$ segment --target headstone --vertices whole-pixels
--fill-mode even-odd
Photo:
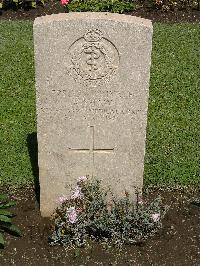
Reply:
[[[152,23],[148,20],[126,15],[103,13],[70,13],[68,14],[59,14],[37,18],[34,23],[34,36],[36,79],[37,111],[37,128],[39,155],[39,173],[41,193],[41,212],[43,216],[50,216],[57,205],[57,198],[62,195],[70,195],[71,186],[75,185],[78,177],[87,175],[102,179],[102,185],[110,188],[117,197],[123,197],[127,191],[133,199],[136,189],[141,189],[143,184],[143,176],[148,100],[148,92],[150,72],[152,40]]]

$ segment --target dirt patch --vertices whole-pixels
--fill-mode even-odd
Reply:
[[[154,22],[174,23],[185,22],[193,23],[197,23],[200,22],[200,11],[196,10],[181,10],[166,12],[164,12],[160,10],[155,10],[147,8],[142,8],[138,10],[131,13],[131,15],[140,17],[152,20]]]
[[[149,19],[153,21],[154,22],[173,22],[171,23],[178,22],[199,22],[200,20],[200,12],[197,10],[191,10],[193,9],[185,10],[179,10],[167,12],[146,7],[141,8],[128,14],[131,15]],[[0,14],[0,19],[7,20],[34,20],[36,17],[41,16],[54,14],[67,12],[66,11],[66,10],[60,3],[60,1],[52,0],[50,0],[46,2],[44,7],[42,6],[37,6],[37,8],[33,9],[27,9],[11,10],[13,9],[3,10]]]
[[[43,219],[40,215],[38,203],[33,189],[23,189],[10,194],[17,200],[17,205],[11,210],[17,215],[14,219],[14,223],[19,226],[23,233],[23,237],[19,238],[12,236],[6,234],[6,245],[5,249],[0,251],[0,257],[1,265],[20,265],[35,265],[39,266],[50,265],[140,265],[185,265],[190,266],[200,265],[200,207],[190,202],[193,197],[200,198],[200,191],[188,189],[162,190],[155,190],[150,193],[151,198],[155,197],[159,194],[163,199],[164,204],[170,205],[170,208],[163,222],[163,229],[158,232],[154,237],[138,245],[126,246],[121,250],[114,248],[109,248],[105,249],[100,245],[96,243],[90,243],[89,247],[69,251],[62,247],[58,246],[52,247],[48,244],[49,224],[49,220]]]

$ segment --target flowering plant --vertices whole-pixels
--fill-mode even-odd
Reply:
[[[69,4],[70,0],[61,0],[61,5],[65,6]]]
[[[61,205],[57,210],[53,218],[53,232],[49,239],[52,245],[58,244],[65,245],[74,245],[79,247],[84,245],[89,238],[109,242],[115,245],[121,245],[125,243],[136,243],[154,234],[162,225],[161,221],[165,215],[166,209],[165,207],[161,207],[161,200],[158,198],[148,205],[139,195],[138,200],[136,204],[133,203],[126,192],[123,199],[118,200],[112,195],[110,191],[106,191],[102,189],[100,181],[95,179],[88,180],[86,176],[78,179],[76,187],[72,190],[72,194],[69,198],[62,196],[61,199]]]
[[[67,11],[78,12],[85,12],[89,11],[94,12],[105,12],[122,13],[131,11],[135,9],[136,5],[133,1],[125,0],[61,0],[61,4],[67,8]]]

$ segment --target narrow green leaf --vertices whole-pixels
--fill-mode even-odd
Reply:
[[[5,243],[4,240],[3,235],[4,234],[0,233],[0,245],[3,245],[4,247]]]
[[[8,217],[3,215],[0,215],[0,221],[3,222],[7,223],[11,223],[11,218]]]
[[[0,202],[6,202],[4,201],[8,200],[8,196],[6,195],[0,194]],[[2,8],[1,5],[0,8]],[[0,5],[2,4],[1,2]]]
[[[3,5],[4,4],[0,3],[0,9],[2,9]]]
[[[32,0],[31,5],[33,8],[36,8],[36,3],[37,2],[33,1]]]
[[[9,217],[13,217],[14,215],[10,212],[6,210],[1,209],[3,210],[1,210],[0,208],[0,215],[8,216]]]
[[[6,229],[12,233],[14,233],[18,235],[19,236],[23,235],[22,234],[19,228],[16,226],[12,224],[6,224],[8,225],[5,224],[1,226]]]
[[[15,201],[11,201],[5,204],[0,204],[0,209],[4,208],[2,209],[7,208],[17,205],[16,204],[16,202]]]

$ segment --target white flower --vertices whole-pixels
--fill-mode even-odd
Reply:
[[[144,203],[144,201],[142,195],[139,195],[138,197],[138,201],[136,202],[140,205],[143,205]]]
[[[80,199],[84,197],[83,193],[81,191],[81,187],[80,186],[76,186],[74,190],[72,192],[71,199]]]
[[[63,195],[58,198],[58,203],[62,204],[63,203],[69,199],[65,196]]]
[[[155,213],[151,215],[151,217],[155,223],[159,221],[160,219],[160,213]]]
[[[82,176],[78,178],[78,182],[83,182],[87,181],[87,176]]]
[[[70,207],[69,209],[68,207],[66,214],[68,218],[68,221],[73,224],[77,222],[77,212],[75,208],[76,207]]]

